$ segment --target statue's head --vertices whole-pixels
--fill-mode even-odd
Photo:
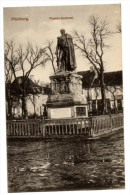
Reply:
[[[65,34],[65,29],[61,29],[60,32],[61,34]]]

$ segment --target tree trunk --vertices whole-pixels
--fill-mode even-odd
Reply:
[[[114,98],[114,109],[115,113],[117,113],[116,100],[115,96],[113,96]]]
[[[12,119],[12,102],[11,97],[8,101],[8,115],[9,119]]]
[[[12,119],[12,103],[10,89],[10,83],[8,86],[7,94],[8,92],[7,96],[8,102],[8,113],[7,114],[9,119]]]
[[[34,109],[34,116],[33,116],[35,120],[36,116],[36,109],[35,100],[35,96],[33,94],[33,98],[32,102]]]
[[[26,105],[26,101],[25,96],[26,98],[25,93],[25,89],[23,89],[22,100],[22,117],[23,119],[27,119],[28,117],[27,109]]]
[[[100,74],[99,78],[100,82],[101,92],[102,99],[101,100],[102,104],[101,113],[104,114],[106,113],[106,99],[105,92],[104,81],[104,77],[103,70]]]
[[[34,118],[36,118],[36,111],[35,102],[34,105]]]

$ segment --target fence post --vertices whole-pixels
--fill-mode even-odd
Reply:
[[[90,135],[91,136],[93,137],[94,133],[92,125],[92,116],[90,116],[89,123]]]
[[[112,115],[110,113],[109,117],[110,115],[110,119],[111,127],[111,132],[112,130]]]

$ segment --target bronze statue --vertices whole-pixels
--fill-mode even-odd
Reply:
[[[76,65],[75,54],[73,42],[71,35],[67,34],[64,29],[61,29],[60,32],[61,32],[61,36],[59,37],[57,37],[57,45],[56,50],[57,62],[58,70],[59,72],[66,71],[74,71],[76,69]]]

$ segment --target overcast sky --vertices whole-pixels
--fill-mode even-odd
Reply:
[[[115,4],[111,5],[93,5],[77,6],[41,7],[22,7],[8,8],[4,8],[4,36],[5,40],[13,40],[18,43],[26,44],[29,41],[44,47],[45,43],[49,40],[54,40],[54,46],[56,47],[57,36],[61,35],[60,34],[60,29],[63,28],[67,31],[66,32],[72,35],[72,32],[74,29],[81,33],[85,34],[89,39],[90,35],[90,29],[88,23],[89,19],[91,15],[98,16],[102,19],[107,19],[110,24],[110,30],[115,31],[116,29],[116,25],[121,22],[121,17],[120,4]],[[105,50],[104,60],[105,62],[105,71],[114,71],[122,69],[122,59],[121,38],[121,34],[117,33],[112,35],[109,40],[110,47]],[[34,70],[31,74],[33,74],[36,80],[40,79],[42,81],[49,82],[49,75],[54,74],[52,69],[51,64],[47,64],[46,68],[40,67]],[[87,60],[83,58],[80,52],[76,51],[77,71],[89,70],[90,65]],[[30,21],[11,21],[11,17],[21,17],[23,18],[27,17]],[[50,20],[49,17],[72,17],[75,19],[61,20]]]

